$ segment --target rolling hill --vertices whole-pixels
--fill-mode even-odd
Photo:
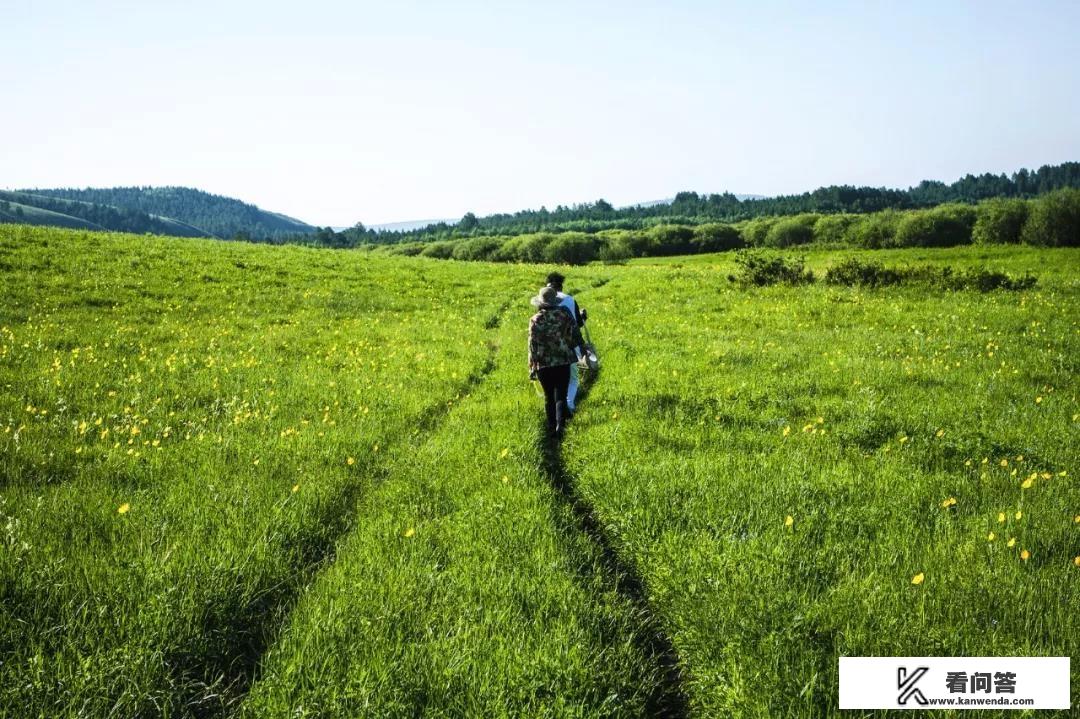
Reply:
[[[22,192],[0,191],[0,221],[87,229],[159,234],[186,237],[213,237],[213,234],[191,224],[168,217],[134,209],[78,200],[52,197],[36,192]]]
[[[134,232],[148,232],[180,236],[275,240],[315,231],[311,225],[282,214],[266,211],[238,200],[184,187],[123,187],[119,188],[53,189],[36,189],[0,193],[0,217],[0,221]]]

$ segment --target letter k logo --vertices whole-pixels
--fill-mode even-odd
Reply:
[[[906,667],[898,667],[897,674],[897,682],[899,693],[897,702],[901,705],[905,705],[909,699],[914,698],[919,705],[927,705],[928,701],[922,693],[915,685],[928,671],[928,667],[918,667],[909,674]]]

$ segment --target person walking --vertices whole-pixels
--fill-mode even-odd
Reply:
[[[538,379],[544,391],[548,434],[558,437],[563,434],[568,416],[567,397],[571,368],[577,361],[577,351],[583,344],[580,332],[570,314],[561,306],[557,290],[550,286],[545,286],[530,301],[538,310],[529,323],[528,356],[530,377]]]
[[[556,290],[559,303],[569,314],[573,320],[578,331],[585,324],[587,317],[585,310],[581,309],[574,298],[563,291],[565,277],[556,271],[547,275],[547,286]],[[570,377],[567,392],[567,409],[572,414],[576,409],[576,401],[579,384],[579,369],[576,359],[580,359],[580,352],[570,368]]]

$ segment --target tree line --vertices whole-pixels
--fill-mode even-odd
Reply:
[[[592,233],[576,232],[544,232],[509,235],[464,237],[431,242],[367,243],[359,249],[373,252],[430,257],[441,259],[570,264],[582,264],[593,261],[620,262],[637,257],[706,253],[746,248],[784,248],[811,244],[830,247],[886,248],[901,247],[942,247],[969,244],[1023,244],[1080,247],[1080,189],[1063,188],[1032,199],[997,197],[974,204],[948,203],[925,209],[886,209],[869,213],[806,213],[755,218],[734,223],[660,224],[640,229],[607,229]]]
[[[456,225],[444,222],[405,232],[377,232],[359,227],[340,233],[336,246],[446,240],[468,237],[525,234],[541,232],[574,232],[593,233],[605,230],[635,230],[663,224],[696,225],[719,222],[737,222],[758,217],[814,213],[867,213],[890,209],[901,210],[923,208],[951,202],[972,203],[994,197],[1029,198],[1067,187],[1080,187],[1080,162],[1067,162],[1044,166],[1034,171],[1022,169],[1010,175],[1000,174],[967,175],[950,184],[927,179],[906,190],[843,185],[823,187],[803,194],[741,200],[731,193],[705,194],[690,191],[678,193],[670,203],[616,208],[604,200],[548,210],[544,208],[480,217],[468,212]]]

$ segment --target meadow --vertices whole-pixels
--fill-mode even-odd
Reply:
[[[488,263],[15,226],[0,233],[0,716],[617,716],[836,716],[838,655],[1080,655],[1080,491],[1077,487],[1080,250],[1011,245],[879,250],[803,250],[816,274],[854,254],[892,266],[937,264],[1036,274],[1038,284],[1022,291],[947,291],[912,285],[873,289],[827,285],[744,287],[727,279],[736,269],[731,252],[574,268],[567,284],[586,308],[603,361],[561,447],[542,438],[541,403],[524,370],[528,301],[550,266]],[[1073,661],[1073,697],[1080,688],[1080,670]]]

